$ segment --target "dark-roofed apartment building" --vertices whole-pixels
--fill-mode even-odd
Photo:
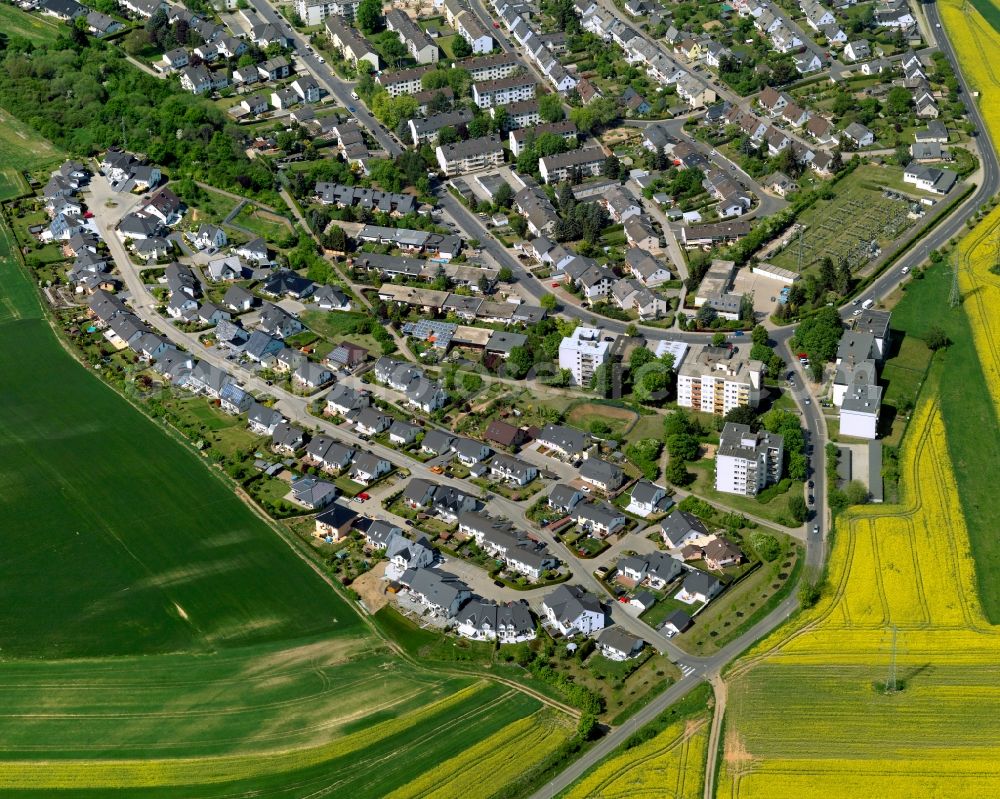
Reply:
[[[503,164],[504,160],[503,149],[500,138],[494,134],[474,139],[471,139],[437,147],[436,154],[438,163],[442,171],[449,176],[473,171]]]

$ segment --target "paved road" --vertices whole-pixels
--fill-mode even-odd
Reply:
[[[306,37],[293,29],[285,18],[281,16],[267,0],[248,0],[249,4],[263,19],[280,28],[293,40],[296,57],[299,61],[307,66],[319,84],[345,108],[354,108],[352,115],[361,124],[366,127],[382,148],[391,156],[398,156],[404,150],[390,133],[373,117],[360,101],[354,100],[351,96],[351,84],[339,78],[329,64],[319,62],[319,56],[307,50],[308,41]]]

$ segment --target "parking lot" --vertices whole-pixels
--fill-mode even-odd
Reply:
[[[754,310],[758,318],[770,316],[777,307],[781,290],[787,288],[788,284],[776,279],[757,274],[753,274],[748,267],[738,270],[734,281],[733,294],[752,295],[753,299]]]

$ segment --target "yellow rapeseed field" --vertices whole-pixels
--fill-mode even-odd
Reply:
[[[984,374],[999,415],[1000,408],[1000,276],[989,271],[996,263],[997,244],[1000,239],[1000,209],[997,209],[968,236],[963,240],[959,250],[960,267],[959,278],[966,311],[972,327]],[[1000,151],[1000,35],[971,5],[960,0],[942,0],[938,3],[944,24],[958,56],[963,73],[973,88],[980,92],[979,108],[995,148]]]
[[[451,799],[455,797],[481,797],[485,799],[512,782],[553,753],[570,737],[573,731],[568,719],[548,709],[543,710],[508,725],[498,732],[420,776],[404,787],[393,792],[387,799]]]
[[[842,517],[831,558],[830,585],[820,603],[796,622],[758,645],[729,675],[725,749],[718,796],[723,797],[783,797],[898,796],[973,797],[1000,796],[1000,634],[986,623],[979,606],[967,534],[950,465],[943,422],[932,398],[917,408],[901,457],[905,495],[901,505],[856,507]],[[897,692],[884,690],[894,674]]]
[[[707,716],[675,723],[650,740],[616,757],[609,758],[563,795],[564,799],[700,799],[703,791],[703,778],[709,725]]]

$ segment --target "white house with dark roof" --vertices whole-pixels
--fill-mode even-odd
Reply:
[[[644,641],[625,632],[617,626],[603,628],[597,639],[597,646],[602,655],[611,660],[622,662],[638,656],[641,652],[644,645]]]
[[[598,598],[578,586],[561,584],[543,599],[542,609],[549,623],[565,637],[577,634],[592,635],[606,627],[607,617]]]
[[[585,502],[577,505],[574,512],[576,523],[586,530],[603,537],[610,535],[625,525],[626,519],[624,512],[605,502]]]
[[[356,452],[353,459],[350,474],[350,479],[364,486],[370,485],[380,479],[392,470],[392,464],[386,459],[367,452]]]
[[[666,546],[671,549],[677,549],[700,539],[704,539],[710,537],[710,532],[701,520],[691,514],[677,509],[672,512],[661,524],[661,535]]]
[[[665,511],[673,502],[668,498],[666,489],[647,480],[638,480],[630,492],[630,502],[626,509],[630,513],[645,518],[651,515]]]
[[[538,475],[538,469],[533,465],[512,456],[499,452],[489,463],[491,480],[501,480],[516,486],[523,486],[533,481]]]

